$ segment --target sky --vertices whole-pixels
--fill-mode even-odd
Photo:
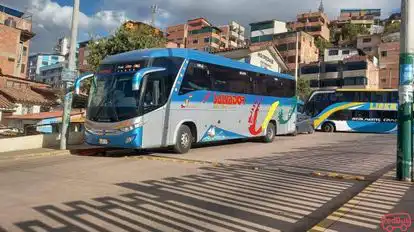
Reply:
[[[78,42],[85,41],[95,36],[105,36],[112,33],[121,23],[127,20],[150,22],[151,18],[151,4],[157,4],[159,8],[156,18],[156,26],[164,30],[167,26],[180,23],[184,23],[188,18],[205,17],[212,23],[216,25],[223,25],[235,20],[248,28],[249,23],[270,19],[275,19],[283,21],[293,21],[298,13],[317,10],[321,0],[80,0],[80,6]],[[0,4],[32,14],[33,30],[36,34],[31,43],[30,53],[43,52],[50,52],[56,44],[57,39],[63,36],[70,36],[71,19],[73,0],[0,0]],[[324,8],[330,19],[334,19],[338,17],[341,8],[381,8],[384,18],[397,10],[400,6],[400,0],[323,0]]]

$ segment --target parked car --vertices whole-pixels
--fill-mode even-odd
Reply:
[[[315,130],[314,129],[313,124],[313,120],[311,116],[306,114],[304,111],[304,105],[302,101],[298,101],[297,110],[297,115],[296,130],[294,134],[295,135],[304,133],[313,134]]]

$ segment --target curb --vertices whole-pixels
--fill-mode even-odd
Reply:
[[[367,177],[355,175],[350,175],[338,173],[332,172],[317,172],[317,171],[312,173],[313,176],[324,177],[338,179],[346,180],[350,180],[365,181]]]
[[[215,162],[205,161],[193,160],[177,158],[173,158],[158,156],[142,156],[132,157],[126,156],[123,158],[127,159],[146,160],[152,160],[161,161],[172,162],[190,164],[205,165],[222,166],[222,164]]]
[[[69,150],[59,150],[57,151],[53,151],[37,153],[25,155],[9,156],[3,156],[5,157],[0,156],[0,162],[4,161],[17,160],[22,160],[26,159],[42,157],[51,156],[62,156],[69,155],[71,154]]]

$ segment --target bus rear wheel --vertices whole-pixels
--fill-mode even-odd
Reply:
[[[186,125],[181,125],[178,131],[175,145],[174,146],[174,151],[179,154],[184,154],[188,152],[191,148],[192,143],[193,141],[193,137],[190,128]]]
[[[274,141],[276,133],[276,125],[275,127],[274,123],[270,122],[267,127],[266,130],[265,136],[263,138],[263,142],[268,143],[272,143]]]
[[[322,125],[322,130],[323,132],[327,132],[331,133],[335,131],[335,126],[334,124],[330,122],[327,122]]]

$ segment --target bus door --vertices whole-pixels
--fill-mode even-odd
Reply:
[[[168,95],[165,84],[165,77],[163,76],[163,72],[157,72],[146,75],[143,81],[143,90],[141,93],[141,107],[143,118],[144,125],[143,126],[143,131],[142,144],[144,148],[153,147],[157,147],[161,146],[164,133],[166,133],[165,128],[165,121],[166,107],[165,107],[168,97]]]

